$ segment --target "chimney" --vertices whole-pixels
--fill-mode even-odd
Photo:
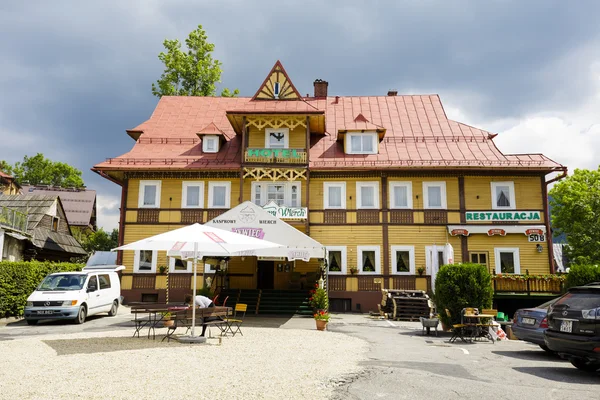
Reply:
[[[391,89],[390,91],[389,89],[387,95],[390,96],[397,96],[398,92],[396,89]]]
[[[314,97],[319,98],[327,97],[327,94],[328,82],[320,79],[316,79],[314,82]]]

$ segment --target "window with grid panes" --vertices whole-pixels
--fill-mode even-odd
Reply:
[[[485,265],[487,268],[488,264],[488,253],[486,252],[470,252],[470,261],[473,263]]]

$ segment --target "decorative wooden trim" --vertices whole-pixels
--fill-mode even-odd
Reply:
[[[257,167],[243,167],[244,179],[261,180],[281,181],[279,180],[295,181],[303,179],[307,179],[307,168],[279,168]]]
[[[158,209],[138,209],[137,214],[137,221],[141,223],[158,223],[159,221],[159,216],[160,210]]]
[[[556,269],[554,259],[553,241],[552,236],[552,231],[550,225],[550,217],[549,213],[548,200],[547,185],[545,181],[545,177],[543,176],[539,179],[541,180],[542,194],[544,221],[546,228],[546,233],[548,250],[549,268],[549,273],[555,273]]]
[[[390,216],[389,220],[388,220],[390,224],[414,224],[414,212],[411,210],[389,210],[389,214]]]
[[[444,210],[425,210],[424,213],[424,222],[427,224],[433,224],[446,225],[448,222],[448,212]]]
[[[204,209],[181,209],[181,224],[189,225],[195,223],[203,223]]]
[[[125,243],[124,242],[125,226],[126,206],[128,190],[128,179],[124,179],[122,186],[121,203],[120,207],[119,230],[118,245],[121,246]],[[123,251],[119,250],[117,253],[117,264],[122,266],[123,260]]]
[[[253,126],[260,130],[267,128],[276,128],[286,127],[292,130],[299,126],[305,126],[304,116],[279,115],[275,114],[276,115],[249,116],[248,119],[248,126]]]
[[[357,219],[357,223],[370,224],[376,224],[380,223],[379,216],[380,212],[377,210],[369,210],[361,209],[360,211],[356,213]]]
[[[386,275],[391,273],[391,268],[389,247],[388,218],[388,183],[387,176],[383,175],[381,180],[382,194],[381,203],[383,207],[382,218],[383,223],[384,221],[382,234],[383,236],[383,246],[384,250],[383,257],[383,271]],[[387,287],[385,280],[382,284],[382,289]]]
[[[238,171],[232,171],[174,171],[134,171],[130,172],[124,172],[124,179],[203,179],[226,178],[234,178],[238,177]]]
[[[459,198],[460,218],[460,222],[462,223],[466,223],[466,214],[465,216],[466,208],[465,189],[464,182],[464,178],[465,177],[461,176],[458,178],[459,194]]]
[[[337,224],[346,225],[346,218],[347,214],[345,210],[325,210],[324,215],[324,221],[323,225],[328,225]],[[371,224],[363,224],[366,225],[373,225]],[[315,225],[314,223],[309,225]]]

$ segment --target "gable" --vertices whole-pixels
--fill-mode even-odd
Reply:
[[[289,78],[279,59],[273,67],[260,87],[251,100],[292,100],[299,99],[302,97]]]

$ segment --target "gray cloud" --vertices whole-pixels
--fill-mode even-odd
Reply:
[[[183,38],[200,23],[216,46],[215,57],[222,61],[224,86],[239,88],[244,96],[252,96],[275,61],[280,58],[301,94],[312,93],[312,82],[316,77],[330,81],[330,93],[342,95],[379,95],[394,87],[402,93],[439,93],[445,103],[459,108],[475,121],[516,120],[532,113],[576,110],[596,94],[594,71],[589,67],[595,62],[600,30],[597,24],[600,2],[580,0],[575,7],[563,1],[373,1],[264,1],[258,2],[230,1],[213,2],[140,0],[123,2],[115,0],[78,2],[58,1],[3,2],[0,6],[0,51],[4,56],[0,68],[0,150],[0,158],[16,162],[24,155],[39,152],[81,168],[87,185],[112,198],[118,198],[120,188],[88,171],[93,164],[128,151],[133,143],[124,131],[148,119],[157,101],[150,93],[150,84],[158,78],[163,68],[157,58],[165,38]]]

